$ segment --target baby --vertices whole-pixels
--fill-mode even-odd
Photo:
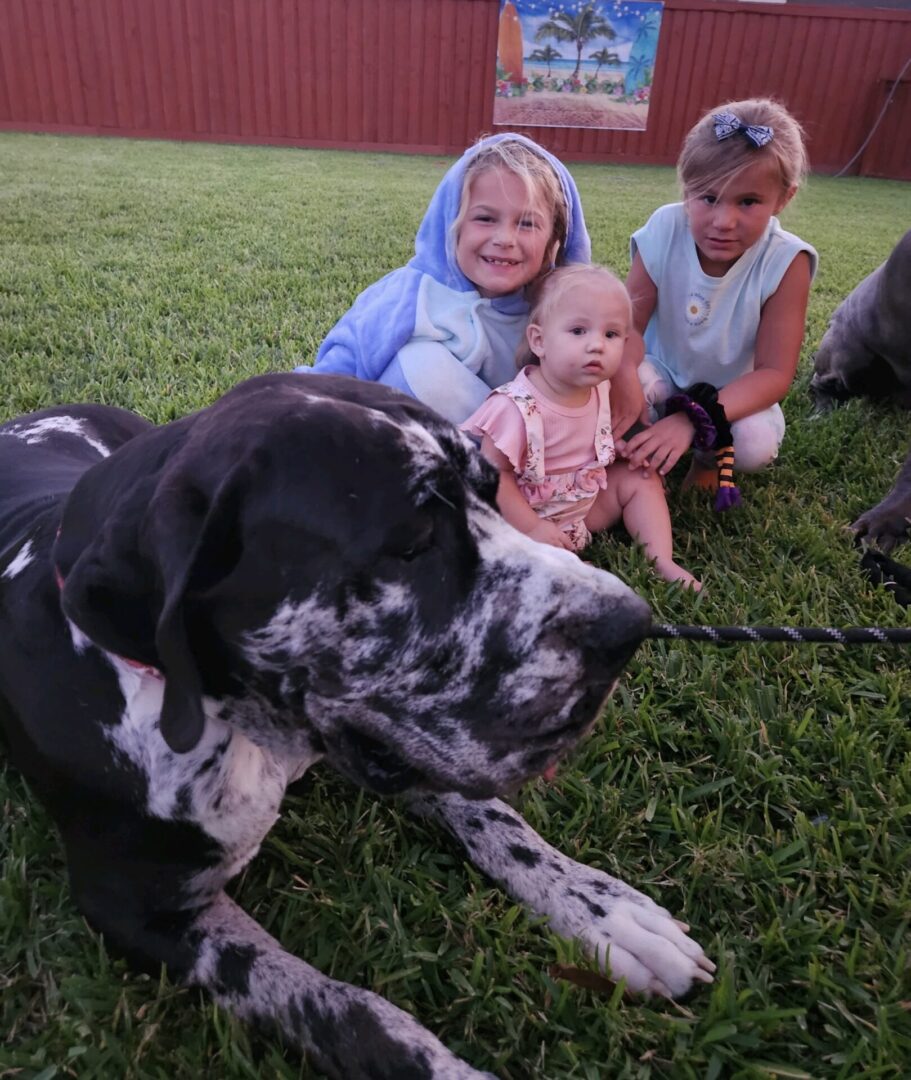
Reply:
[[[643,544],[659,575],[698,590],[702,585],[673,559],[671,524],[662,481],[656,474],[633,470],[615,459],[609,404],[609,380],[618,370],[632,322],[631,302],[624,286],[607,268],[591,265],[575,265],[558,268],[544,277],[537,290],[526,331],[527,348],[519,351],[520,372],[514,380],[497,388],[461,427],[482,439],[482,454],[500,470],[499,505],[504,517],[514,526],[539,541],[577,552],[590,543],[592,533],[622,522],[633,537]]]

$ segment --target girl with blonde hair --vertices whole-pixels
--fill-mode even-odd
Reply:
[[[717,490],[715,509],[726,509],[740,500],[732,468],[752,472],[767,466],[777,455],[786,428],[780,405],[795,376],[804,331],[809,288],[818,263],[815,248],[781,227],[777,216],[794,196],[807,172],[807,158],[801,126],[781,104],[765,98],[725,103],[705,114],[686,136],[677,166],[684,201],[660,207],[631,238],[632,265],[627,282],[633,305],[635,331],[624,363],[637,364],[642,393],[637,402],[626,399],[617,434],[625,434],[645,398],[641,418],[648,426],[617,445],[632,470],[644,467],[665,476],[691,446],[696,453],[685,483]]]

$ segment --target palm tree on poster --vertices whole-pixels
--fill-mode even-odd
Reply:
[[[547,20],[540,25],[535,35],[535,41],[544,41],[550,38],[563,42],[570,42],[575,46],[577,53],[576,65],[572,77],[577,77],[580,69],[583,49],[595,39],[601,37],[612,40],[617,36],[610,23],[601,15],[595,12],[595,4],[588,3],[574,14],[564,11],[556,12]]]
[[[640,23],[635,40],[635,45],[646,45],[653,48],[657,40],[660,27],[661,15],[655,11],[651,11],[640,15]]]
[[[628,63],[628,67],[625,78],[625,93],[631,94],[640,87],[646,84],[649,80],[651,68],[651,57],[643,55],[631,55]]]
[[[621,62],[619,55],[605,47],[589,55],[589,59],[597,61],[597,68],[595,74],[595,79],[599,76],[602,65],[615,66],[619,66]]]
[[[528,58],[529,60],[546,63],[547,67],[546,76],[551,77],[551,64],[553,60],[562,58],[562,54],[551,46],[547,45],[542,48],[534,50]]]
[[[660,25],[660,13],[649,12],[640,16],[640,24],[630,53],[625,81],[625,93],[631,94],[649,81],[649,76],[654,64]]]

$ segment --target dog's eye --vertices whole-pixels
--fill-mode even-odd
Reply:
[[[405,561],[411,561],[421,554],[429,550],[432,545],[433,535],[432,528],[426,535],[415,539],[415,541],[399,553],[398,557]]]
[[[384,553],[395,558],[409,562],[428,550],[432,547],[434,538],[434,524],[430,518],[420,521],[403,524],[395,529],[384,546]]]

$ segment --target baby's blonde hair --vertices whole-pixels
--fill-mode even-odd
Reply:
[[[564,257],[567,235],[569,213],[560,178],[547,160],[524,142],[514,139],[504,138],[481,148],[468,163],[464,172],[459,209],[452,226],[452,237],[457,239],[468,212],[471,184],[482,173],[492,169],[501,168],[519,177],[524,182],[529,209],[538,203],[553,217],[553,231],[546,248],[548,253],[554,253],[555,264],[560,265]]]
[[[632,306],[626,286],[610,269],[598,264],[571,264],[554,269],[539,279],[534,289],[528,324],[544,325],[569,289],[587,281],[603,286],[606,291],[614,292],[623,298],[627,315],[628,326],[632,326]],[[538,357],[533,353],[527,341],[524,337],[517,350],[516,358],[517,368],[539,363]]]
[[[685,197],[723,189],[739,171],[759,161],[766,161],[779,175],[782,194],[800,186],[809,168],[802,127],[783,105],[771,99],[753,98],[725,103],[706,112],[686,136],[677,164],[677,175]],[[741,130],[719,141],[715,133],[715,114],[732,113],[745,125],[770,127],[773,133],[770,141],[758,148]]]

